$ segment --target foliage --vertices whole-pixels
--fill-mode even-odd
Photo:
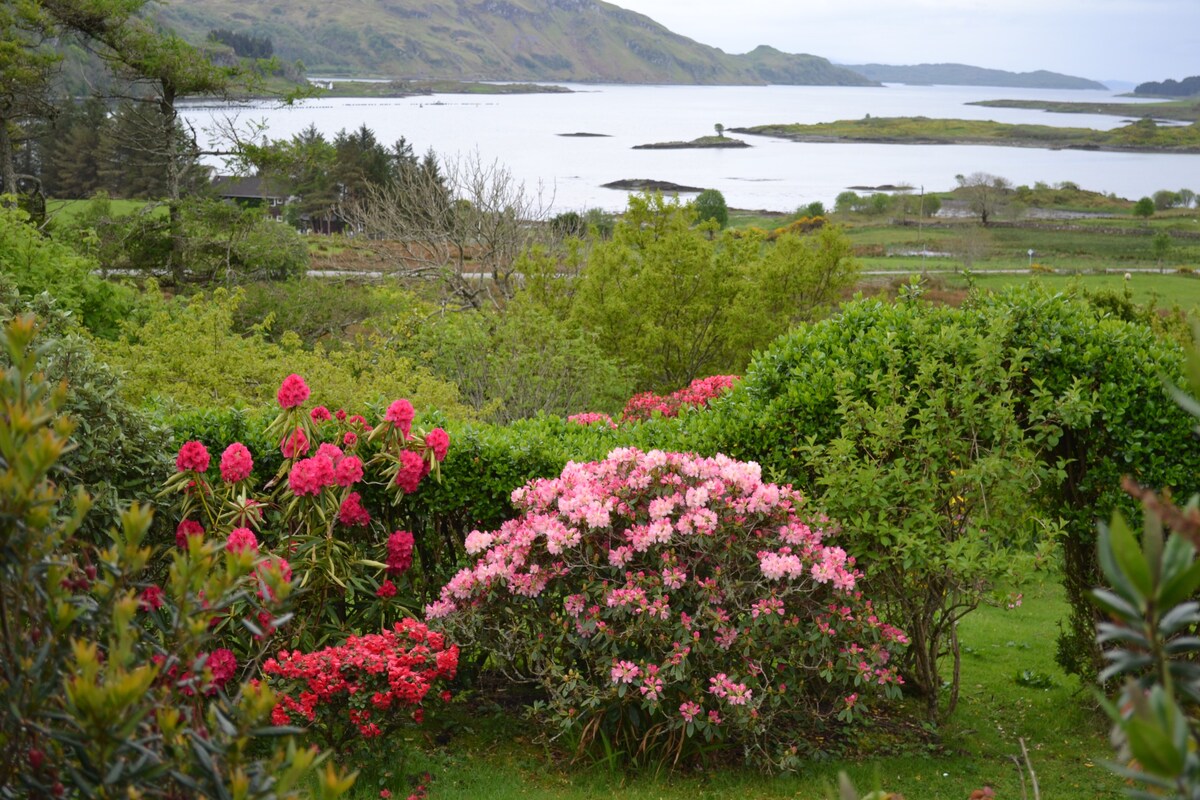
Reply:
[[[1043,483],[1024,484],[1031,498],[1042,504],[1042,517],[1064,523],[1065,583],[1073,611],[1060,639],[1060,660],[1072,671],[1087,673],[1092,668],[1094,619],[1085,592],[1096,582],[1093,517],[1121,505],[1123,496],[1114,488],[1120,475],[1132,474],[1142,481],[1178,488],[1192,488],[1200,468],[1200,448],[1187,438],[1188,423],[1161,387],[1160,376],[1179,374],[1178,346],[1158,340],[1149,327],[1108,316],[1080,297],[1028,286],[991,295],[975,294],[963,308],[933,312],[908,303],[902,311],[887,311],[866,300],[844,306],[836,319],[800,328],[757,357],[735,390],[714,402],[710,414],[688,416],[685,422],[698,447],[761,463],[774,479],[814,487],[823,475],[802,449],[806,439],[822,445],[837,439],[854,401],[870,401],[870,386],[894,373],[915,378],[923,361],[921,343],[910,332],[920,318],[939,319],[979,338],[975,353],[993,352],[990,363],[1020,363],[1023,369],[996,388],[1049,472]],[[903,451],[892,451],[893,464],[910,470],[925,466],[903,462]],[[939,483],[966,465],[947,464],[937,474]],[[878,419],[876,435],[898,435]],[[970,376],[956,375],[950,385],[969,386]],[[858,469],[874,469],[867,448]],[[885,342],[888,328],[898,330],[895,342]],[[944,509],[953,494],[932,507]],[[1174,443],[1175,460],[1164,457]]]
[[[1138,84],[1134,90],[1134,94],[1145,95],[1186,97],[1200,95],[1200,76],[1190,76],[1181,80],[1167,79],[1160,82],[1151,81]]]
[[[199,297],[160,303],[150,309],[144,324],[128,323],[116,342],[99,344],[102,359],[124,371],[126,396],[192,408],[204,408],[216,405],[250,406],[270,400],[281,379],[294,370],[313,376],[313,389],[332,406],[361,410],[367,404],[405,393],[420,405],[437,407],[454,417],[468,413],[458,402],[456,390],[413,362],[400,345],[377,334],[361,337],[341,348],[327,352],[320,343],[313,350],[305,349],[297,335],[284,335],[278,343],[270,342],[260,330],[244,336],[235,331],[233,319],[243,294],[219,290],[210,298]]]
[[[984,226],[1008,206],[1013,191],[1011,182],[1002,177],[982,172],[977,172],[967,176],[957,175],[956,179],[958,184],[955,195],[963,198],[974,213],[980,217],[981,222]]]
[[[623,358],[638,390],[669,391],[707,374],[739,372],[753,351],[767,343],[794,322],[819,313],[858,272],[842,232],[829,226],[808,236],[783,235],[772,246],[765,243],[761,232],[728,231],[712,240],[695,226],[695,209],[655,195],[634,195],[611,240],[592,243],[580,278],[571,281],[568,319],[591,335],[604,350]]]
[[[121,797],[147,794],[216,796],[234,789],[243,797],[308,797],[313,774],[324,757],[290,743],[262,746],[290,730],[264,726],[274,703],[273,693],[256,682],[241,680],[252,673],[259,653],[239,662],[230,651],[215,647],[211,623],[259,610],[277,621],[292,587],[274,570],[257,572],[253,556],[224,552],[197,539],[173,557],[165,587],[145,582],[144,573],[153,551],[144,544],[151,514],[135,506],[127,510],[106,547],[90,547],[73,538],[90,506],[86,494],[77,492],[71,511],[60,506],[66,492],[54,466],[69,448],[70,422],[59,414],[66,390],[49,386],[37,373],[33,318],[11,321],[3,338],[9,364],[0,387],[5,406],[0,510],[7,522],[0,529],[0,599],[0,691],[4,695],[0,720],[0,794],[7,796],[56,796]],[[339,797],[353,781],[326,768],[317,787],[320,797]],[[270,594],[255,593],[254,586],[270,586]],[[250,639],[240,628],[230,635]]]
[[[712,376],[694,380],[686,387],[666,396],[659,396],[651,392],[641,393],[629,399],[622,413],[622,421],[651,419],[656,413],[666,417],[676,417],[683,408],[705,408],[711,400],[719,396],[733,386],[739,376]]]
[[[762,482],[756,464],[619,448],[601,462],[569,464],[558,479],[534,481],[513,493],[522,515],[492,533],[472,532],[465,545],[479,560],[453,577],[426,615],[458,640],[483,646],[504,666],[540,683],[547,693],[546,723],[588,745],[604,740],[631,760],[677,759],[694,737],[743,745],[748,760],[778,768],[793,768],[809,737],[855,719],[868,693],[899,681],[888,663],[891,650],[906,640],[901,632],[880,623],[854,588],[858,576],[843,550],[828,543],[824,522],[805,512],[799,493]]]
[[[1143,219],[1147,219],[1155,214],[1156,208],[1153,198],[1147,197],[1141,197],[1134,205],[1132,211],[1133,215]]]
[[[47,238],[29,224],[27,215],[18,209],[0,202],[0,275],[28,301],[43,292],[51,293],[60,309],[77,316],[82,324],[96,335],[110,337],[116,335],[120,321],[126,317],[135,305],[135,292],[124,286],[109,282],[93,274],[96,267],[95,262],[74,252],[71,248]]]
[[[830,365],[835,392],[831,416],[837,426],[832,438],[810,435],[800,449],[820,491],[821,505],[844,524],[844,545],[865,572],[864,589],[879,602],[882,616],[905,629],[913,642],[901,667],[909,684],[924,697],[930,719],[939,718],[942,686],[950,687],[944,714],[952,713],[958,700],[960,654],[956,631],[959,620],[1003,587],[1019,585],[1049,548],[1049,536],[1034,522],[1029,494],[1048,477],[1019,418],[1012,392],[1025,360],[991,344],[995,331],[981,331],[951,312],[909,301],[890,307],[879,304],[858,304],[838,319],[838,335],[850,343],[845,357]],[[831,331],[812,330],[801,346],[814,356],[829,342]],[[947,677],[940,662],[948,656],[954,664]]]
[[[262,667],[270,684],[278,688],[278,702],[272,720],[281,726],[296,722],[309,725],[331,748],[341,751],[380,736],[393,737],[407,718],[420,725],[424,716],[423,702],[437,681],[452,681],[457,670],[458,646],[447,646],[441,634],[429,631],[423,624],[407,617],[381,633],[348,637],[344,643],[306,654],[295,650],[267,660]],[[448,702],[451,693],[444,691],[441,699]]]
[[[414,408],[406,399],[391,402],[382,420],[372,427],[362,416],[320,406],[305,408],[311,391],[300,375],[292,374],[283,380],[276,395],[279,411],[261,433],[283,457],[273,476],[260,486],[254,475],[254,451],[241,442],[232,442],[221,453],[218,480],[209,477],[212,458],[202,440],[187,440],[178,451],[175,474],[166,481],[162,494],[176,501],[184,542],[187,529],[229,532],[229,547],[259,549],[255,530],[273,532],[278,547],[301,574],[299,581],[304,588],[296,627],[288,633],[304,649],[340,638],[346,632],[397,616],[396,582],[416,583],[408,574],[418,553],[423,568],[436,576],[437,567],[409,532],[397,530],[388,535],[389,510],[417,491],[427,474],[440,475],[440,463],[449,451],[449,437],[443,429],[413,430]]]
[[[219,282],[229,285],[248,280],[285,280],[303,276],[308,264],[307,246],[292,226],[275,222],[261,209],[211,200],[190,200],[181,206],[184,243],[181,257],[190,279],[204,283]]]
[[[718,229],[723,229],[728,225],[729,213],[724,196],[717,190],[711,188],[699,193],[693,201],[697,220],[700,224],[711,220],[717,224]]]
[[[541,308],[526,295],[519,295],[501,312],[484,310],[454,314],[410,315],[401,324],[400,335],[420,365],[457,386],[461,400],[481,418],[500,423],[536,416],[540,413],[567,415],[589,407],[616,411],[629,392],[629,383],[616,359],[587,334]],[[530,265],[537,254],[524,258],[521,263]]]

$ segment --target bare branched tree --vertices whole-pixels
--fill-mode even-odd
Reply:
[[[541,190],[531,192],[499,162],[485,163],[476,152],[439,163],[429,155],[421,164],[400,170],[389,185],[367,187],[361,197],[343,206],[343,216],[360,232],[396,241],[402,249],[401,275],[439,280],[449,296],[463,308],[499,307],[516,292],[514,264],[522,252],[549,234],[545,223],[550,203],[544,202]]]

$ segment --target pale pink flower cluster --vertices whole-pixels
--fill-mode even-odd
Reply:
[[[622,660],[620,661],[614,661],[610,674],[612,683],[619,683],[632,684],[641,672],[640,668],[634,663],[629,661]]]
[[[745,705],[752,697],[752,691],[743,683],[734,682],[724,673],[719,673],[710,678],[708,692],[723,700],[731,705]]]

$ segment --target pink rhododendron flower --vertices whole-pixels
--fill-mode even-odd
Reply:
[[[358,438],[357,434],[352,431],[347,431],[343,437],[343,445],[346,447],[352,447],[357,444]]]
[[[201,524],[197,521],[188,519],[181,521],[177,527],[175,535],[176,546],[185,550],[189,548],[188,538],[195,536],[202,538],[205,532]]]
[[[344,454],[341,448],[329,443],[321,443],[318,447],[315,456],[323,456],[329,459],[335,465],[343,458]]]
[[[400,430],[404,437],[409,438],[412,422],[415,416],[415,412],[411,402],[406,399],[397,399],[390,404],[385,414],[385,420]]]
[[[425,440],[426,445],[433,451],[436,461],[443,462],[447,454],[450,443],[450,438],[447,432],[439,427],[432,430],[426,435]]]
[[[190,470],[199,473],[203,473],[208,469],[210,462],[210,455],[201,441],[188,441],[180,448],[175,462],[177,471],[181,472]]]
[[[414,538],[411,532],[399,530],[392,533],[387,542],[387,556],[386,561],[388,572],[394,575],[402,574],[412,567],[413,559]]]
[[[278,405],[283,409],[288,409],[296,407],[304,403],[310,395],[310,390],[302,377],[293,373],[284,379],[277,394]]]
[[[421,480],[424,476],[428,467],[424,460],[415,452],[408,450],[403,450],[399,455],[400,466],[395,478],[395,484],[404,494],[410,494],[416,491]]]
[[[267,574],[277,574],[282,583],[290,583],[294,574],[287,559],[276,557],[272,557],[262,562],[256,568],[256,575],[260,583],[259,596],[273,602],[276,598],[274,591],[267,584]]]
[[[631,661],[615,661],[610,672],[611,681],[614,683],[620,683],[631,684],[640,673],[640,668]]]
[[[318,423],[332,420],[332,415],[327,407],[318,405],[310,411],[310,417],[312,421]]]
[[[230,552],[241,553],[249,551],[256,554],[258,551],[258,542],[256,536],[249,528],[240,527],[232,530],[227,537],[225,549]]]
[[[289,459],[299,457],[308,453],[310,446],[304,430],[298,426],[295,430],[285,436],[281,443],[281,451],[284,457]]]
[[[680,714],[686,722],[692,722],[702,711],[701,706],[694,702],[688,701],[681,704],[679,708]]]
[[[222,480],[227,483],[236,483],[247,479],[253,471],[253,462],[251,454],[246,446],[238,442],[229,445],[222,454],[220,465],[220,469]]]
[[[376,596],[385,599],[390,598],[395,596],[397,592],[396,586],[389,580],[385,579],[376,591]]]
[[[567,416],[567,421],[576,424],[586,426],[596,424],[614,429],[618,427],[609,415],[603,413],[587,412]]]
[[[363,507],[360,494],[356,492],[351,492],[342,503],[339,510],[339,521],[344,525],[351,527],[368,525],[370,521],[370,513]]]
[[[361,460],[356,456],[344,456],[337,464],[335,470],[335,481],[339,486],[348,487],[357,482],[362,480],[364,472]]]

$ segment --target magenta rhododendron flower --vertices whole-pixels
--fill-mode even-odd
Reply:
[[[189,546],[188,539],[193,536],[203,537],[205,531],[201,524],[197,521],[188,519],[181,521],[177,527],[175,535],[176,545],[181,549],[187,550]]]
[[[425,440],[426,445],[433,451],[436,461],[441,462],[445,459],[450,445],[450,438],[447,432],[439,427],[432,430],[426,435]]]
[[[189,470],[202,473],[208,469],[210,462],[210,455],[203,443],[199,441],[188,441],[180,448],[175,462],[177,471],[181,472]]]
[[[297,427],[295,430],[285,436],[281,443],[281,451],[284,457],[289,459],[299,457],[308,453],[310,446],[306,435],[303,428]]]
[[[158,585],[150,585],[144,589],[140,595],[139,602],[139,607],[144,611],[157,610],[162,607],[164,600],[164,592]]]
[[[376,592],[377,597],[385,599],[390,598],[395,596],[397,592],[396,586],[389,580],[385,579],[378,588]]]
[[[357,444],[358,438],[357,434],[352,431],[347,431],[343,437],[343,445],[346,447],[352,447]]]
[[[227,447],[221,456],[220,469],[222,480],[228,483],[236,483],[247,479],[253,471],[253,460],[250,452],[246,446],[236,441]]]
[[[235,676],[237,668],[237,661],[233,652],[225,648],[221,648],[211,652],[208,656],[206,663],[207,668],[211,671],[213,678],[213,685],[218,688],[222,687]]]
[[[337,463],[335,470],[335,481],[339,486],[346,487],[350,486],[362,480],[364,472],[361,460],[356,456],[346,456]]]
[[[701,408],[707,406],[710,401],[724,393],[738,380],[739,376],[720,375],[695,380],[687,387],[666,396],[660,396],[650,392],[641,393],[631,398],[622,413],[622,420],[642,420],[651,418],[655,412],[667,417],[674,417],[684,408]]]
[[[351,527],[368,525],[370,521],[370,515],[363,506],[359,492],[351,492],[342,503],[339,510],[339,521],[344,525]]]
[[[332,485],[335,480],[335,468],[332,462],[327,456],[320,455],[298,461],[292,468],[288,476],[289,487],[295,496],[317,496],[324,487]]]
[[[391,534],[387,542],[387,556],[386,561],[388,572],[394,575],[402,574],[411,568],[413,561],[414,538],[411,532],[399,530]]]
[[[413,406],[408,399],[397,399],[390,404],[385,414],[385,420],[400,430],[405,439],[409,437],[412,423],[415,413]]]
[[[320,423],[318,422],[330,421],[332,417],[331,413],[327,407],[318,405],[310,411],[310,418],[315,422]]]
[[[256,554],[258,551],[258,542],[256,536],[249,528],[240,527],[232,530],[227,537],[225,549],[230,552],[241,553],[249,551]]]
[[[310,394],[310,390],[302,377],[293,373],[284,379],[277,394],[278,403],[282,409],[290,409],[301,405],[307,400]]]
[[[327,457],[335,465],[343,458],[344,454],[341,448],[335,445],[328,443],[321,443],[318,447],[315,455]]]
[[[416,452],[405,450],[399,454],[400,466],[395,478],[395,483],[403,493],[410,494],[416,491],[421,480],[428,471],[428,465]]]

